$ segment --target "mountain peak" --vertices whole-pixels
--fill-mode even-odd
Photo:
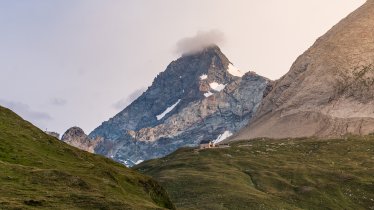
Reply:
[[[112,158],[127,165],[133,165],[143,160],[162,156],[171,152],[180,147],[196,145],[203,139],[209,140],[220,139],[223,134],[234,132],[246,124],[256,110],[268,85],[268,80],[255,74],[247,74],[246,76],[236,68],[232,64],[216,44],[207,46],[198,52],[184,55],[170,63],[165,70],[157,75],[152,84],[143,94],[118,114],[98,127],[88,136],[92,139],[100,136],[105,140],[95,148],[95,152]]]
[[[217,52],[222,53],[220,48],[219,46],[215,44],[212,44],[208,46],[203,49],[203,52]]]
[[[63,135],[61,139],[62,141],[81,149],[92,153],[94,152],[94,148],[97,147],[95,146],[103,140],[99,138],[94,139],[94,140],[89,138],[81,128],[77,127],[71,127],[73,128],[69,128]]]
[[[239,78],[240,76],[235,75],[228,71],[231,63],[225,55],[221,51],[217,45],[211,45],[196,53],[182,56],[168,65],[165,71],[158,74],[147,91],[121,112],[114,117],[115,119],[105,123],[99,128],[94,130],[92,136],[96,136],[99,130],[113,123],[121,125],[121,129],[115,129],[116,131],[123,130],[138,130],[145,127],[151,127],[160,124],[175,112],[185,107],[191,102],[205,98],[207,93],[212,93],[221,91],[225,85]],[[131,110],[136,107],[140,107],[145,110],[143,113],[137,113]],[[174,107],[173,111],[167,112],[165,116],[158,119],[161,114],[170,107]],[[125,116],[127,112],[135,116]],[[216,86],[222,87],[219,90]],[[213,88],[210,85],[212,82]],[[181,103],[175,104],[179,101]]]
[[[215,44],[212,44],[208,45],[199,49],[199,50],[192,51],[183,53],[182,56],[182,57],[189,56],[194,56],[208,53],[210,54],[212,53],[223,54],[219,46]]]
[[[81,136],[85,135],[85,132],[79,127],[74,126],[74,127],[69,128],[65,133],[62,138],[63,139],[69,138],[67,137],[70,135]]]

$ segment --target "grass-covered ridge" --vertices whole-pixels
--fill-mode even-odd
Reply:
[[[154,181],[150,178],[103,157],[85,152],[72,147],[46,134],[7,109],[0,107],[0,209],[155,209],[174,208],[166,192]]]
[[[140,171],[157,179],[170,194],[171,199],[178,209],[326,209],[374,209],[374,136],[358,137],[353,136],[342,139],[321,140],[312,138],[306,139],[295,139],[275,140],[263,139],[233,143],[230,148],[198,150],[194,149],[181,149],[165,158],[147,161],[135,167]]]

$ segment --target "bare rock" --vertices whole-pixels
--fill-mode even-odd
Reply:
[[[266,92],[271,88],[271,81],[252,72],[243,75],[232,64],[217,46],[211,46],[198,53],[183,56],[170,64],[166,69],[155,78],[152,84],[140,97],[118,114],[101,125],[90,134],[90,138],[102,137],[104,140],[95,147],[95,152],[112,158],[129,166],[136,164],[141,161],[165,156],[179,148],[189,146],[196,146],[203,140],[214,140],[224,133],[234,133],[247,124],[256,111]]]
[[[271,91],[263,101],[252,123],[237,134],[233,140],[261,137],[277,138],[315,136],[328,137],[338,137],[349,133],[362,135],[374,132],[374,7],[374,0],[369,0],[364,5],[344,19],[316,41],[314,45],[296,60],[288,73],[277,81]]]
[[[84,132],[81,128],[77,127],[73,127],[69,129],[63,134],[63,135],[61,140],[73,146],[78,148],[89,152],[94,153],[94,149],[98,144],[102,142],[102,138],[90,139]]]

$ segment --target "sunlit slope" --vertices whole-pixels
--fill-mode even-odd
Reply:
[[[291,137],[296,138],[317,136],[323,138],[334,138],[349,134],[362,135],[367,135],[374,132],[374,0],[367,0],[366,3],[342,20],[321,37],[293,63],[289,72],[276,81],[271,91],[263,100],[255,116],[249,125],[233,136],[232,140],[238,140],[265,137],[278,139]]]

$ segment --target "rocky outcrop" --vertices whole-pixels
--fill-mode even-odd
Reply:
[[[81,128],[77,127],[72,127],[65,132],[61,140],[69,144],[82,150],[88,151],[89,152],[94,153],[94,149],[98,144],[102,142],[102,140],[101,138],[91,139],[87,136]]]
[[[218,136],[227,136],[237,131],[248,123],[257,109],[264,95],[271,91],[271,82],[265,78],[250,72],[244,75],[237,69],[230,62],[217,46],[211,46],[198,53],[183,56],[169,65],[166,70],[157,76],[147,91],[121,112],[97,128],[88,136],[92,139],[99,138],[104,139],[94,148],[95,152],[112,158],[129,166],[136,164],[144,160],[161,157],[170,153],[181,147],[196,146],[203,140],[221,140]]]
[[[327,137],[338,137],[349,133],[362,135],[374,132],[374,4],[374,0],[370,0],[335,26],[323,36],[317,40],[315,44],[296,60],[288,73],[277,81],[272,90],[262,103],[257,114],[251,124],[242,130],[232,140],[262,137],[280,138],[291,137],[318,136]]]
[[[49,131],[45,131],[45,133],[58,139],[60,138],[60,134],[56,132]]]

